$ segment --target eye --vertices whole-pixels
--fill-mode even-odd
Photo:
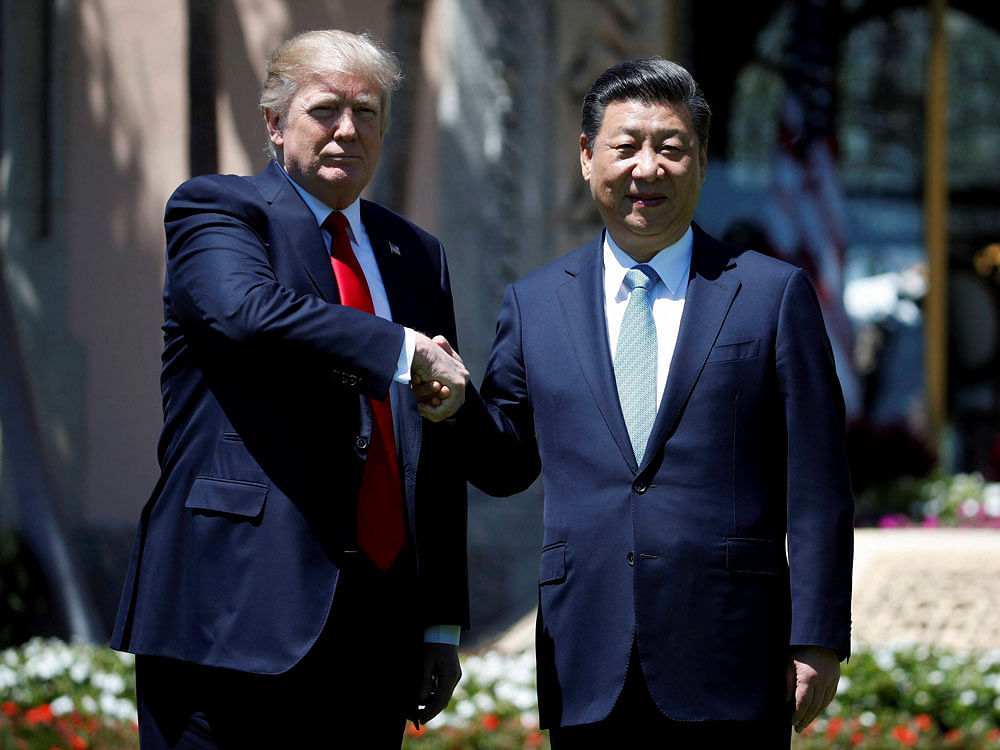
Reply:
[[[637,148],[635,144],[626,142],[624,143],[620,143],[614,146],[614,148],[619,154],[624,155],[630,155],[636,152]]]
[[[320,106],[318,107],[314,107],[309,110],[310,115],[318,119],[323,119],[331,117],[335,114],[335,110],[333,107],[325,106]]]
[[[364,121],[372,121],[376,119],[378,113],[374,107],[363,106],[355,108],[355,112],[359,118]]]

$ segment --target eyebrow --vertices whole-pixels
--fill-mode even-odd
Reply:
[[[331,93],[322,93],[306,102],[308,108],[319,107],[330,104],[340,105],[346,101],[352,106],[362,105],[373,106],[378,106],[380,102],[379,98],[370,94],[364,93],[349,99],[339,95]]]

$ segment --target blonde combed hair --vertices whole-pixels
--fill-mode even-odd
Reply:
[[[269,111],[277,113],[281,122],[285,121],[292,100],[302,84],[311,78],[336,73],[361,77],[375,84],[379,91],[382,115],[381,128],[383,135],[388,127],[391,95],[399,86],[403,77],[400,67],[394,55],[386,49],[369,33],[356,34],[336,29],[308,31],[292,36],[271,53],[259,101],[261,113]],[[274,156],[274,148],[269,142],[269,148]]]

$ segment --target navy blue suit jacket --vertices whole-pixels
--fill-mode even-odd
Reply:
[[[574,725],[602,720],[609,714],[624,683],[632,644],[637,641],[644,676],[655,702],[667,716],[682,720],[751,720],[773,717],[785,710],[785,673],[790,645],[824,645],[846,655],[849,648],[853,502],[843,441],[844,405],[818,303],[806,273],[788,264],[716,240],[695,227],[691,274],[677,343],[659,410],[642,464],[637,466],[617,397],[604,308],[602,236],[508,287],[480,393],[469,393],[459,420],[469,446],[470,482],[498,497],[521,491],[541,472],[545,489],[544,540],[540,561],[537,649],[540,709],[543,726]]]
[[[167,267],[164,294],[164,346],[161,376],[164,422],[158,453],[162,474],[142,513],[112,640],[113,648],[258,673],[280,673],[294,665],[316,640],[330,613],[341,565],[355,550],[355,506],[371,428],[370,398],[385,399],[394,388],[397,443],[421,611],[400,613],[416,626],[468,623],[465,484],[440,465],[450,452],[450,426],[428,424],[418,416],[411,390],[392,381],[405,327],[455,336],[455,322],[444,252],[438,240],[384,207],[362,201],[361,214],[383,278],[394,322],[341,306],[327,248],[313,215],[274,162],[252,178],[217,175],[194,178],[177,189],[166,207]]]

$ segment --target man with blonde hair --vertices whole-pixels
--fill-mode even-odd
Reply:
[[[445,255],[438,240],[395,213],[359,198],[373,174],[387,128],[390,98],[401,77],[397,62],[368,36],[329,29],[294,36],[272,53],[260,101],[273,161],[257,176],[210,175],[187,181],[168,200],[165,219],[167,256],[162,384],[164,424],[158,451],[162,474],[142,512],[111,647],[135,653],[142,748],[399,747],[406,719],[423,724],[446,706],[459,675],[457,637],[468,619],[465,485],[447,466],[453,427],[421,420],[409,384],[440,383],[432,417],[445,418],[462,404],[467,370],[420,331],[456,333]]]

